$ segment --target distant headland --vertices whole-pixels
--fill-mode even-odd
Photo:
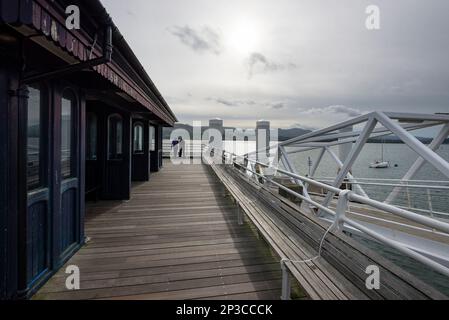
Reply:
[[[301,129],[303,128],[294,127],[296,128],[290,128],[284,129],[282,128],[278,129],[278,141],[285,141],[299,136],[305,134],[312,132],[311,130]],[[174,127],[170,127],[164,128],[163,133],[163,139],[169,140],[173,130],[179,129],[183,129],[187,131],[193,137],[193,126],[186,124],[180,123],[176,123]],[[387,144],[402,143],[400,139],[393,135],[391,136],[382,137],[376,138],[370,138],[367,143],[389,143]],[[432,142],[433,138],[425,137],[418,137],[416,138],[426,145]],[[224,130],[240,130],[248,132],[254,132],[255,129],[243,129],[232,127],[223,127]],[[201,126],[201,134],[202,134],[209,129],[209,126]],[[449,138],[445,140],[444,144],[449,144]],[[250,138],[249,140],[254,140]]]

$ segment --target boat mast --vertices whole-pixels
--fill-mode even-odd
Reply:
[[[382,139],[381,150],[381,162],[384,162],[384,139]]]

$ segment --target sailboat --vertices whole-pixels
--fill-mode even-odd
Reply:
[[[381,160],[377,160],[369,165],[370,168],[380,169],[383,168],[388,168],[390,167],[390,163],[388,161],[384,161],[384,140],[382,140],[381,149]]]

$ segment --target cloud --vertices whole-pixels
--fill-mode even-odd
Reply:
[[[334,105],[330,106],[321,108],[313,108],[301,111],[302,114],[310,115],[327,114],[340,114],[351,117],[356,117],[362,115],[362,113],[360,110],[342,105]]]
[[[293,69],[297,67],[295,64],[291,63],[282,64],[280,63],[274,62],[270,60],[264,55],[258,52],[253,52],[247,60],[248,74],[249,78],[252,78],[254,74],[261,73],[266,73]]]
[[[126,14],[132,17],[136,17],[136,15],[132,10],[128,10],[127,9]]]
[[[210,97],[205,99],[208,101],[213,101],[219,104],[220,104],[231,107],[235,107],[243,105],[251,105],[249,106],[255,105],[258,103],[252,100],[230,100],[222,98],[216,98]]]
[[[175,26],[168,29],[171,34],[179,39],[182,43],[190,48],[196,52],[202,53],[207,52],[212,53],[218,55],[222,53],[223,49],[221,36],[218,32],[207,26],[205,26],[198,30],[196,30],[187,25],[183,27]]]
[[[291,119],[301,119],[300,123],[296,123],[295,126],[310,130],[318,128],[324,128],[337,123],[348,120],[348,119],[360,116],[364,114],[369,111],[362,111],[356,108],[349,107],[342,105],[334,105],[325,107],[303,108],[298,108],[296,111],[292,111]]]
[[[219,98],[214,100],[216,101],[216,102],[223,105],[228,106],[237,106],[239,103],[235,101],[231,101]]]
[[[286,107],[286,104],[283,102],[267,102],[251,100],[250,99],[246,100],[231,100],[223,98],[217,98],[209,97],[204,100],[211,101],[212,101],[222,105],[230,107],[247,106],[256,106],[267,107],[274,110],[278,110],[282,109]]]
[[[273,104],[271,107],[272,109],[279,110],[284,108],[285,106],[285,104],[283,103],[275,103],[277,104]]]

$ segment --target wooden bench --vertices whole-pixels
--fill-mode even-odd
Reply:
[[[243,212],[279,257],[283,271],[283,286],[282,299],[288,299],[290,294],[289,275],[293,276],[311,299],[341,300],[352,299],[448,299],[444,295],[398,267],[386,259],[340,232],[329,232],[323,243],[321,257],[309,262],[300,262],[317,256],[318,248],[325,232],[329,228],[329,224],[310,213],[304,213],[293,203],[275,194],[267,188],[250,179],[240,170],[231,165],[211,165],[213,172],[222,183],[225,189],[235,200],[239,208],[239,223],[243,223]],[[369,290],[366,285],[367,274],[365,269],[371,265],[378,266],[380,271],[380,281],[381,285],[379,290]]]

